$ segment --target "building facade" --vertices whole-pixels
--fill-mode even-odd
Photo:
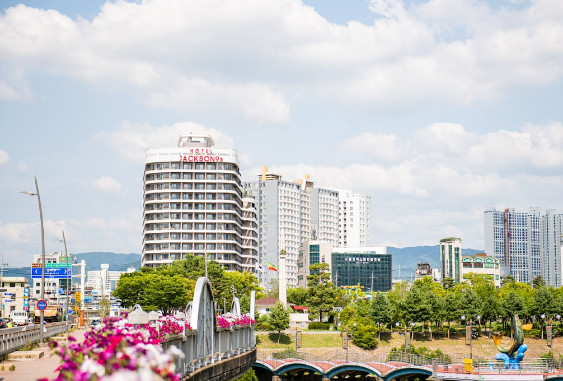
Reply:
[[[562,264],[563,256],[562,250],[563,234],[563,213],[550,209],[545,212],[541,219],[541,231],[542,275],[545,281],[548,286],[561,287],[563,284],[563,268]]]
[[[442,279],[449,277],[453,279],[456,284],[460,283],[462,280],[462,251],[461,244],[462,240],[460,238],[452,237],[440,239],[440,259]]]
[[[286,251],[286,279],[288,287],[297,287],[297,261],[301,244],[311,236],[311,191],[314,183],[307,178],[291,182],[283,180],[280,175],[268,172],[267,167],[263,167],[262,172],[258,177],[258,181],[245,183],[245,193],[253,197],[257,203],[258,232],[259,240],[259,263],[262,270],[259,275],[261,283],[268,287],[278,278],[279,272],[268,270],[271,264],[279,268],[279,256],[282,249]]]
[[[29,302],[30,290],[28,279],[24,277],[3,277],[0,281],[0,317],[6,318],[9,317],[10,313],[14,311],[25,311],[29,312],[30,300]]]
[[[391,289],[392,285],[392,256],[387,253],[387,247],[364,247],[362,248],[335,248],[331,254],[332,281],[337,287],[355,286],[360,285],[364,291],[380,291],[385,292]]]
[[[109,264],[101,264],[99,271],[87,271],[87,280],[85,286],[91,289],[91,294],[94,295],[104,297],[110,297],[112,292],[115,288],[120,277],[124,272],[118,271],[109,271]],[[135,268],[128,268],[127,273],[135,272]]]
[[[307,277],[310,273],[309,266],[318,263],[329,263],[329,270],[332,274],[331,254],[333,250],[333,246],[329,243],[318,240],[311,240],[303,243],[299,251],[298,262],[297,264],[298,268],[297,279],[298,277],[298,287],[307,287]]]
[[[502,275],[500,259],[485,255],[487,253],[479,253],[475,255],[462,255],[462,280],[465,275],[472,273],[483,275],[489,275],[493,280],[496,287],[500,287]]]
[[[361,194],[353,192],[343,190],[339,192],[339,247],[367,247],[370,243],[370,196]]]
[[[530,283],[535,277],[542,274],[542,262],[541,247],[542,243],[541,224],[541,214],[539,208],[533,207],[527,212],[520,212],[510,209],[499,211],[493,208],[484,211],[484,236],[485,252],[501,261],[501,265],[505,268],[504,273],[512,275],[518,282]]]
[[[187,135],[180,137],[177,147],[152,149],[147,149],[144,176],[143,230],[142,266],[155,267],[182,259],[188,254],[205,255],[217,261],[227,270],[255,272],[258,262],[256,219],[253,200],[244,200],[236,149],[227,148],[215,148],[213,139],[209,136]]]
[[[312,229],[311,238],[328,244],[334,247],[339,246],[339,191],[320,188],[311,188],[311,225]]]
[[[433,271],[430,264],[425,262],[417,263],[417,267],[415,273],[415,280],[424,278],[426,276],[431,276],[435,280],[433,275]]]

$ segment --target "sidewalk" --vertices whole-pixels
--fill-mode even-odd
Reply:
[[[0,362],[0,369],[3,365],[4,369],[0,371],[0,381],[34,381],[46,377],[51,380],[56,377],[55,369],[59,367],[60,363],[60,357],[54,353],[56,349],[52,350],[47,346],[40,348],[36,348],[31,351],[36,356],[43,351],[43,356],[39,358],[32,358],[10,359]],[[80,342],[84,340],[85,329],[81,329],[70,333],[71,336],[76,338]],[[9,369],[11,365],[15,365],[15,371],[10,371]]]

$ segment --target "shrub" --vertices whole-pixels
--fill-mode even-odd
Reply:
[[[9,371],[15,371],[16,367],[16,366],[12,364],[9,368]]]
[[[361,324],[356,326],[353,332],[353,343],[357,346],[363,349],[373,349],[377,347],[377,328],[373,325],[365,325]]]
[[[295,359],[300,359],[304,360],[304,355],[297,352],[296,350],[292,349],[289,349],[275,353],[271,356],[275,359],[286,359],[290,358]]]
[[[260,331],[271,331],[271,327],[269,323],[268,322],[264,322],[256,325],[256,329]]]
[[[320,322],[311,322],[310,324],[309,322],[308,329],[311,330],[329,330],[331,325],[330,323]]]

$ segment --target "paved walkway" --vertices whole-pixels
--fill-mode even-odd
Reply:
[[[56,377],[55,369],[59,367],[60,363],[60,357],[53,352],[56,350],[51,350],[48,346],[41,348],[36,348],[31,352],[44,352],[43,357],[39,358],[16,359],[12,360],[10,359],[0,362],[0,381],[34,381],[46,377],[51,380]],[[71,332],[71,336],[75,337],[79,341],[83,341],[85,330],[78,330]],[[9,369],[11,365],[15,365],[15,371],[10,371]],[[4,369],[2,371],[2,365]]]

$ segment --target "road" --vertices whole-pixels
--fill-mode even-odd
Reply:
[[[44,356],[40,358],[21,359],[13,360],[7,360],[0,362],[0,381],[33,381],[47,377],[50,381],[56,378],[55,370],[60,364],[60,357],[54,353],[56,349],[52,350],[45,346],[44,351]],[[74,337],[80,342],[83,341],[85,330],[77,330],[70,333]],[[15,365],[15,371],[10,371],[9,369],[11,365]],[[1,370],[2,365],[5,370]]]

